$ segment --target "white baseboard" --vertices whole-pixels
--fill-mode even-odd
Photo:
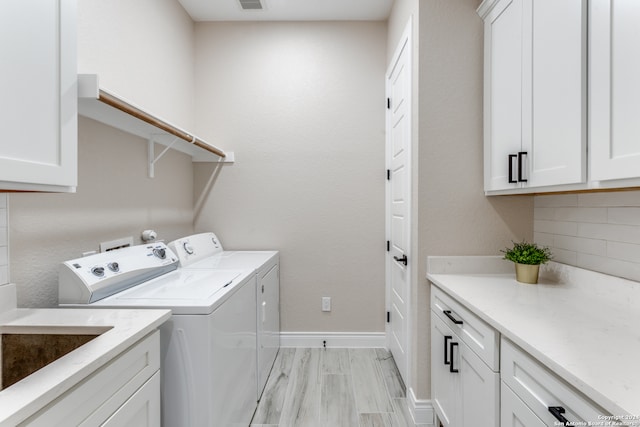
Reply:
[[[325,342],[327,348],[381,348],[386,347],[386,336],[384,332],[375,333],[363,332],[348,332],[344,333],[338,332],[280,332],[280,341],[281,347],[298,348],[321,348],[325,346]]]
[[[435,413],[432,402],[431,400],[421,400],[417,399],[413,389],[409,388],[407,391],[407,401],[409,410],[415,424],[427,426],[435,426]]]

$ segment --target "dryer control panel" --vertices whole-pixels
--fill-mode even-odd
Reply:
[[[215,234],[210,232],[193,235],[178,239],[169,243],[169,248],[175,252],[178,257],[179,261],[181,267],[186,267],[205,258],[210,257],[223,251],[222,245]]]
[[[174,270],[178,268],[178,257],[163,243],[153,243],[114,250],[67,261],[60,265],[58,274],[59,288],[59,304],[88,304]]]

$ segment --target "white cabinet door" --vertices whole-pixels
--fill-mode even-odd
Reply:
[[[77,181],[77,126],[76,7],[75,0],[35,0],[26,2],[22,0],[4,0],[0,5],[0,50],[1,54],[0,79],[0,125],[0,189],[17,190],[73,191]]]
[[[537,187],[581,183],[586,181],[586,53],[587,25],[586,0],[569,0],[561,2],[553,0],[486,0],[479,9],[485,21],[485,98],[484,102],[485,176],[485,191],[490,191]]]
[[[546,424],[539,419],[515,394],[509,387],[502,383],[501,390],[501,422],[500,427],[546,427]]]
[[[527,153],[527,186],[534,187],[580,183],[586,181],[586,128],[586,82],[587,0],[526,0],[524,4],[524,22],[523,89],[523,151]]]
[[[160,426],[161,419],[160,410],[161,406],[160,397],[160,372],[156,372],[152,378],[139,389],[107,420],[100,426],[105,427],[155,427]]]
[[[499,427],[499,400],[500,380],[498,372],[493,372],[464,342],[460,342],[454,349],[452,356],[454,363],[454,368],[459,371],[461,382],[460,399],[459,397],[461,420],[458,425],[462,427],[476,427],[480,419],[484,427]],[[459,347],[459,356],[455,354]]]
[[[444,324],[436,314],[432,312],[431,317],[431,331],[432,395],[434,407],[437,415],[443,426],[458,426],[458,421],[456,416],[459,386],[459,376],[451,372],[451,349],[453,340],[455,335],[448,326]]]
[[[522,18],[523,0],[500,0],[485,19],[484,30],[485,60],[485,96],[484,100],[485,122],[484,126],[485,154],[485,191],[519,188],[521,184],[517,182],[517,172],[513,169],[518,161],[512,155],[521,151],[522,137]]]
[[[640,3],[636,0],[592,0],[590,12],[590,162],[590,179],[594,181],[640,177],[640,121],[637,116],[640,109],[640,56],[637,49],[640,44],[640,33],[637,26],[640,21]]]
[[[484,427],[498,427],[499,413],[499,373],[492,371],[464,341],[457,335],[432,311],[431,319],[432,323],[432,342],[431,349],[432,371],[432,395],[435,411],[442,425],[446,427],[476,427],[479,419]]]

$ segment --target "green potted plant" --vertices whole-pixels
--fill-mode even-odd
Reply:
[[[530,243],[523,241],[519,243],[513,242],[513,247],[500,251],[504,253],[504,259],[514,262],[516,271],[516,280],[523,283],[537,284],[539,272],[539,266],[552,259],[552,253],[548,247],[541,247],[534,243]]]

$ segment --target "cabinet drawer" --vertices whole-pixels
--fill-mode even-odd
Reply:
[[[499,334],[489,325],[435,286],[431,286],[431,307],[434,313],[448,325],[492,370],[497,372],[499,368]]]
[[[111,416],[150,378],[160,369],[160,343],[159,332],[156,331],[136,344],[105,366],[94,373],[42,410],[20,425],[35,427],[39,426],[46,427],[58,426],[62,427],[82,425],[88,420],[93,421],[88,425],[99,425],[105,421]]]
[[[542,365],[509,341],[503,338],[501,345],[501,372],[502,380],[532,411],[538,417],[548,426],[560,421],[549,412],[549,407],[561,407],[565,412],[561,415],[571,422],[596,423],[608,414],[562,380]]]

